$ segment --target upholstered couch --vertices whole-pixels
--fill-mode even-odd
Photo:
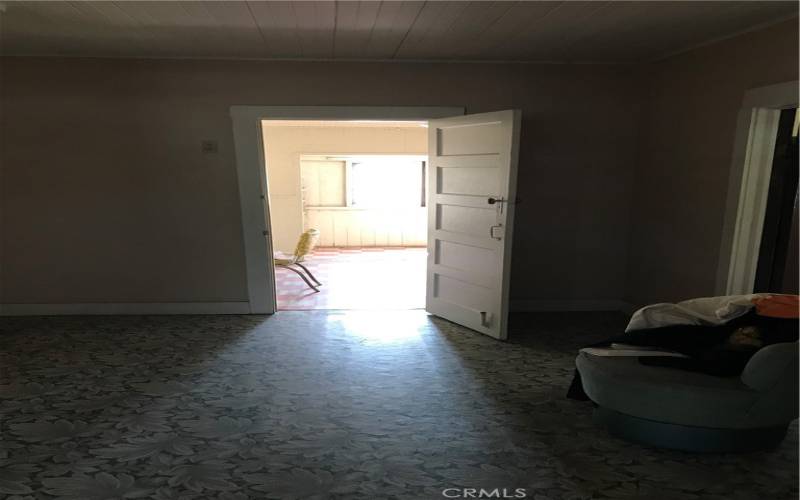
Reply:
[[[595,420],[613,435],[648,445],[691,451],[716,452],[750,451],[775,447],[783,440],[789,424],[798,417],[798,343],[794,342],[770,345],[759,350],[749,361],[740,377],[719,377],[670,368],[643,365],[634,357],[604,357],[580,353],[576,360],[585,392],[596,405]]]

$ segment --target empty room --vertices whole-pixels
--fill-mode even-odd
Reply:
[[[462,498],[733,500],[799,498],[798,462],[798,260],[798,2],[789,1],[453,1],[0,1],[0,498],[14,499],[415,499]]]
[[[333,121],[263,120],[262,126],[276,294],[278,310],[330,310],[423,309],[425,305],[425,282],[427,227],[426,192],[427,122],[346,120]]]

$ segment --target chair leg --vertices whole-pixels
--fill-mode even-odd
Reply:
[[[320,292],[320,291],[315,285],[311,283],[307,277],[301,272],[296,269],[293,268],[288,265],[282,264],[278,264],[276,265],[287,269],[288,269],[292,271],[301,277],[306,284],[316,292]]]
[[[323,285],[315,278],[315,277],[306,266],[303,265],[298,262],[295,262],[295,264],[304,270],[315,284],[319,286]]]

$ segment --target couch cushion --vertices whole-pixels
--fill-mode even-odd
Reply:
[[[641,365],[636,357],[607,357],[593,356],[581,353],[576,360],[576,365],[581,375],[584,390],[591,400],[603,407],[636,417],[674,424],[716,428],[748,428],[754,426],[752,416],[745,418],[749,410],[762,395],[748,387],[737,377],[717,377],[681,370]],[[776,425],[766,417],[763,426]]]

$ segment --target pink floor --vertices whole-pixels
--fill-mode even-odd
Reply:
[[[411,309],[424,308],[427,249],[416,247],[367,247],[363,248],[318,248],[303,262],[323,285],[316,294],[294,272],[276,266],[276,279],[278,306],[279,310],[356,309]]]

